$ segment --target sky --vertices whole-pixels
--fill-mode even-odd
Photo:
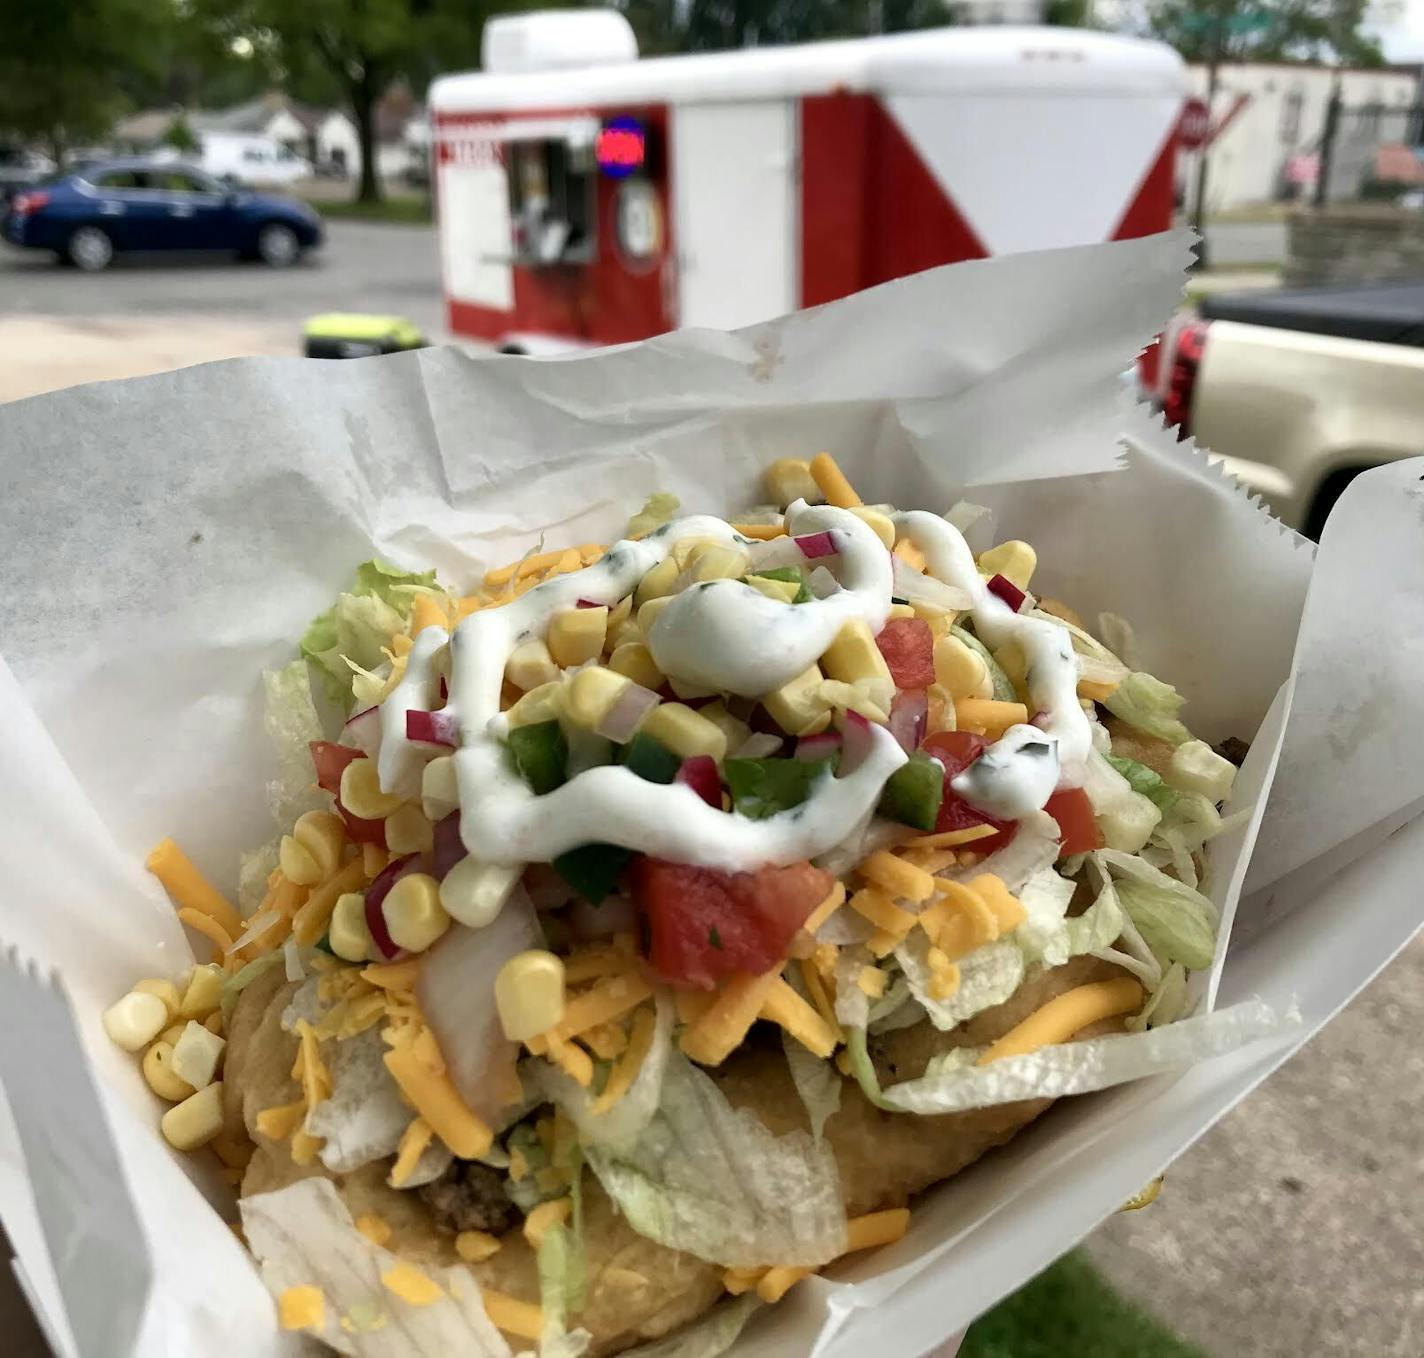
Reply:
[[[1381,39],[1387,59],[1394,61],[1416,61],[1424,59],[1424,0],[1389,0],[1389,4],[1382,4],[1377,7],[1378,17],[1367,26]]]

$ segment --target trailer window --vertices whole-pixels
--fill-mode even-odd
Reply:
[[[515,258],[525,264],[585,263],[594,259],[596,246],[595,207],[596,168],[590,147],[577,147],[563,140],[510,141],[507,146]]]

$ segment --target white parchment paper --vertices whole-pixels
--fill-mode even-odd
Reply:
[[[1257,737],[1240,793],[1264,820],[1217,846],[1216,893],[1228,912],[1249,869],[1239,937],[1210,978],[1224,1002],[1258,993],[1284,1008],[1298,998],[1303,1028],[1188,1072],[1077,1100],[926,1200],[904,1242],[801,1286],[738,1345],[746,1354],[922,1352],[1017,1286],[1135,1191],[1327,1018],[1409,938],[1420,916],[1408,883],[1422,850],[1414,826],[1379,844],[1424,798],[1418,753],[1394,740],[1403,726],[1422,732],[1412,650],[1424,642],[1424,559],[1413,463],[1365,476],[1343,499],[1312,576],[1310,549],[1119,397],[1119,375],[1176,304],[1189,242],[1174,235],[953,266],[734,334],[687,332],[574,360],[472,359],[449,350],[343,363],[248,359],[61,393],[0,408],[0,713],[0,938],[58,974],[70,999],[154,1268],[133,1353],[205,1358],[284,1351],[254,1269],[202,1195],[223,1201],[194,1160],[167,1154],[137,1064],[103,1039],[98,1013],[141,974],[176,973],[188,961],[181,929],[140,861],[154,840],[171,833],[219,884],[233,886],[238,852],[270,836],[263,788],[272,766],[260,729],[260,670],[291,658],[295,638],[371,551],[467,583],[545,534],[549,545],[611,538],[651,490],[673,490],[688,509],[728,513],[758,497],[758,471],[774,457],[832,450],[867,499],[943,510],[964,488],[997,511],[996,536],[1026,536],[1040,552],[1035,590],[1133,618],[1149,666],[1189,695],[1188,720],[1204,737]],[[2,1034],[14,1135],[0,1115],[0,1210],[59,1345],[81,1353],[54,1218],[56,1200],[99,1243],[123,1250],[122,1225],[65,1198],[64,1157],[83,1144],[37,1121],[33,1082],[76,1077],[28,1060],[22,1034]],[[90,1279],[95,1307],[129,1303],[98,1276]],[[1264,800],[1278,753],[1289,794]],[[1340,753],[1319,759],[1323,730],[1338,733]],[[52,1144],[43,1164],[21,1149],[41,1136]],[[1351,879],[1350,913],[1331,906]]]

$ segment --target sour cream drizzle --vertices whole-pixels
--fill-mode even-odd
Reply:
[[[502,866],[549,860],[583,843],[608,842],[685,863],[733,871],[812,858],[846,837],[873,808],[887,779],[907,758],[887,729],[875,727],[858,767],[822,779],[804,805],[759,822],[709,806],[687,786],[652,784],[619,765],[590,768],[551,793],[537,797],[512,767],[503,746],[500,696],[506,662],[513,648],[544,633],[554,615],[583,601],[613,606],[683,538],[709,538],[726,543],[744,543],[727,522],[696,515],[670,523],[640,541],[620,541],[588,569],[549,580],[506,605],[474,612],[449,635],[428,627],[415,640],[404,677],[383,705],[379,771],[383,788],[409,788],[420,772],[422,753],[405,738],[405,713],[433,697],[439,655],[449,641],[450,701],[463,742],[455,755],[463,842],[474,860]],[[739,581],[711,581],[680,593],[661,613],[649,642],[660,666],[682,678],[750,696],[765,695],[815,663],[848,618],[861,617],[877,632],[888,617],[892,576],[888,555],[871,528],[846,511],[797,503],[787,513],[792,534],[827,531],[835,535],[844,589],[829,598],[796,605],[778,603]]]
[[[1077,698],[1078,668],[1066,628],[1017,614],[987,589],[962,534],[946,521],[925,511],[909,511],[895,515],[895,523],[924,553],[930,574],[971,594],[975,633],[991,651],[1016,640],[1024,653],[1028,691],[1035,707],[1042,715],[1042,727],[1016,725],[950,785],[977,808],[1002,819],[1017,819],[1043,806],[1057,785],[1080,786],[1091,743],[1091,728]]]

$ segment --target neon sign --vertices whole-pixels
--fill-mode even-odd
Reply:
[[[613,178],[626,178],[645,165],[647,155],[647,137],[645,128],[638,120],[624,116],[612,118],[599,129],[594,146],[596,164],[605,174]]]

